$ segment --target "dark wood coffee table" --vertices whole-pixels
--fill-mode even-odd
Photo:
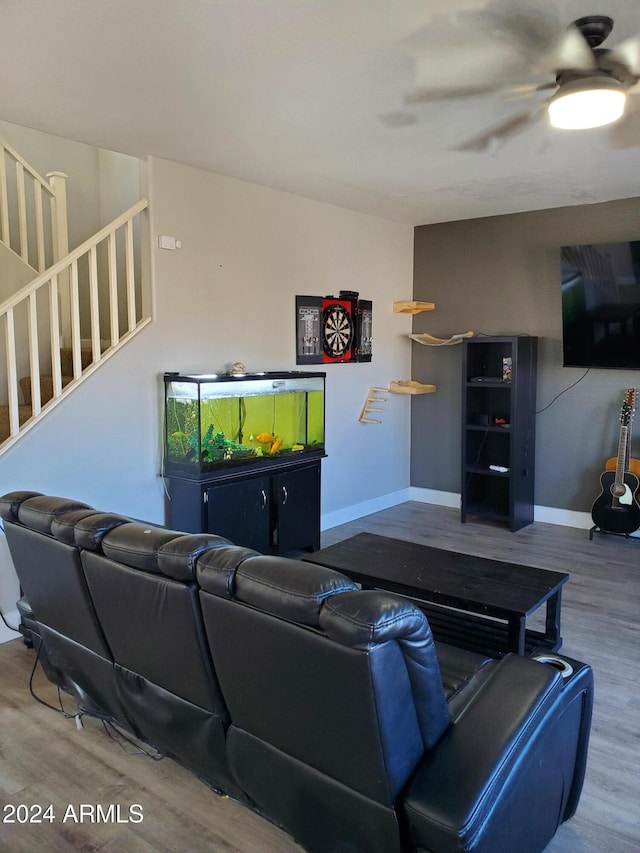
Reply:
[[[562,644],[560,631],[561,589],[569,578],[569,574],[463,554],[367,533],[362,533],[306,556],[303,560],[338,570],[366,588],[378,588],[402,594],[414,600],[427,615],[435,638],[439,640],[494,656],[510,652],[528,656],[537,650],[556,651]],[[545,632],[526,629],[526,619],[546,602]]]

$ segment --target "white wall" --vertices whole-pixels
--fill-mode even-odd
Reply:
[[[371,364],[327,365],[326,427],[328,459],[323,463],[323,512],[327,513],[408,486],[409,401],[395,397],[387,407],[382,426],[363,425],[357,419],[369,387],[409,376],[411,343],[400,335],[409,331],[410,322],[392,312],[392,301],[411,296],[413,228],[238,181],[155,160],[153,168],[153,207],[156,233],[176,236],[184,245],[177,252],[157,251],[156,301],[158,322],[168,321],[162,370],[217,371],[233,361],[242,361],[248,370],[295,369],[295,294],[328,295],[348,288],[374,301],[374,357]]]
[[[155,321],[0,459],[0,494],[15,489],[32,489],[82,500],[94,506],[162,523],[165,517],[161,477],[162,373],[169,370],[218,371],[234,361],[243,361],[248,370],[295,369],[295,294],[327,295],[343,289],[357,290],[374,305],[374,354],[372,364],[327,365],[326,428],[327,459],[323,461],[323,516],[335,520],[340,513],[357,513],[357,505],[409,488],[410,411],[408,398],[392,395],[379,426],[357,422],[368,388],[410,376],[410,318],[392,314],[392,301],[411,298],[413,267],[413,228],[173,163],[155,159],[150,162],[149,191],[152,213],[152,245],[155,288]],[[184,246],[175,252],[157,249],[157,234],[174,235]],[[0,584],[2,610],[12,610],[15,594]]]
[[[100,224],[104,225],[112,221],[136,203],[140,197],[140,175],[141,161],[132,157],[104,149],[98,149],[98,171],[100,214]]]

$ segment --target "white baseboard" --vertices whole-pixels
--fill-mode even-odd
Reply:
[[[460,509],[461,494],[417,487],[410,487],[408,500],[427,503],[452,508]]]
[[[536,506],[534,509],[534,519],[538,521],[581,529],[589,530],[594,526],[592,517],[590,513],[565,510],[552,507]],[[640,538],[640,529],[630,534],[631,538]]]
[[[581,529],[590,529],[593,525],[590,513],[580,512],[539,505],[534,505],[534,520],[536,521]],[[415,487],[411,487],[409,491],[412,496],[408,499],[437,505],[456,508],[460,508],[461,494]]]
[[[325,515],[322,519],[322,530],[327,529],[407,501],[414,501],[458,509],[460,505],[461,497],[460,493],[456,493],[411,486],[407,490],[402,490]],[[567,510],[559,508],[536,505],[534,509],[534,521],[588,530],[594,525],[590,513]],[[634,538],[640,538],[640,531],[630,534]]]
[[[534,520],[536,521],[581,529],[588,529],[593,526],[593,522],[590,513],[567,510],[554,507],[549,507],[536,505],[534,508]]]
[[[412,499],[409,496],[410,489],[403,489],[329,513],[322,515],[321,520],[321,530],[325,530],[363,517],[405,502]]]
[[[7,627],[0,618],[0,644],[21,637],[21,634],[15,632]],[[6,613],[3,614],[9,624],[17,628],[20,622],[20,616],[17,610]]]

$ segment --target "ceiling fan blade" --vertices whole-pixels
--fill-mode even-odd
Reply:
[[[472,26],[465,18],[465,25],[440,25],[437,31],[442,33],[439,43],[425,44],[414,55],[414,93],[421,100],[440,100],[444,98],[480,94],[502,87],[512,77],[514,66],[519,73],[520,79],[527,76],[519,55],[513,46],[497,40],[492,36],[478,29],[478,25]],[[430,35],[433,42],[436,31]]]
[[[635,76],[640,76],[640,33],[625,40],[614,48],[611,53],[614,58],[623,62]]]
[[[458,145],[454,146],[452,150],[468,152],[479,152],[487,150],[493,143],[505,141],[523,131],[530,125],[537,120],[542,110],[538,109],[524,111],[513,116],[500,124],[488,129]]]
[[[405,104],[413,104],[435,102],[445,100],[465,98],[490,94],[498,91],[498,87],[494,83],[479,84],[463,86],[455,86],[436,88],[418,88],[404,97]]]
[[[572,23],[560,37],[545,58],[550,65],[549,70],[566,69],[572,69],[588,71],[596,69],[597,63],[593,51],[580,31]]]
[[[533,83],[529,84],[516,84],[511,86],[503,93],[506,101],[514,101],[526,99],[534,97],[538,92],[545,91],[554,90],[558,88],[558,84],[554,81],[552,82],[537,84]]]
[[[593,52],[583,35],[573,23],[566,28],[556,16],[540,9],[534,9],[529,5],[511,0],[501,0],[490,7],[487,13],[494,29],[498,34],[517,45],[534,72],[555,74],[557,68],[587,70],[593,69],[596,63]]]
[[[611,126],[609,133],[611,145],[614,149],[623,149],[636,147],[640,147],[640,110],[628,109],[621,119]]]
[[[414,104],[479,96],[501,92],[506,100],[517,100],[533,97],[539,92],[558,88],[555,79],[553,82],[539,83],[517,83],[510,85],[490,83],[453,87],[445,87],[437,89],[418,89],[405,97],[405,104]]]
[[[592,70],[595,66],[594,54],[582,33],[573,24],[568,28],[547,11],[533,9],[521,0],[491,0],[483,10],[454,15],[437,15],[413,42],[415,87],[405,100],[411,104],[477,96],[505,90],[516,84],[529,83],[535,88],[548,81],[550,75],[555,81],[557,69]]]

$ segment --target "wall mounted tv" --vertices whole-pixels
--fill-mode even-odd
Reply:
[[[563,330],[563,366],[629,369],[640,369],[640,240],[636,241],[566,246],[561,248],[562,311]]]

